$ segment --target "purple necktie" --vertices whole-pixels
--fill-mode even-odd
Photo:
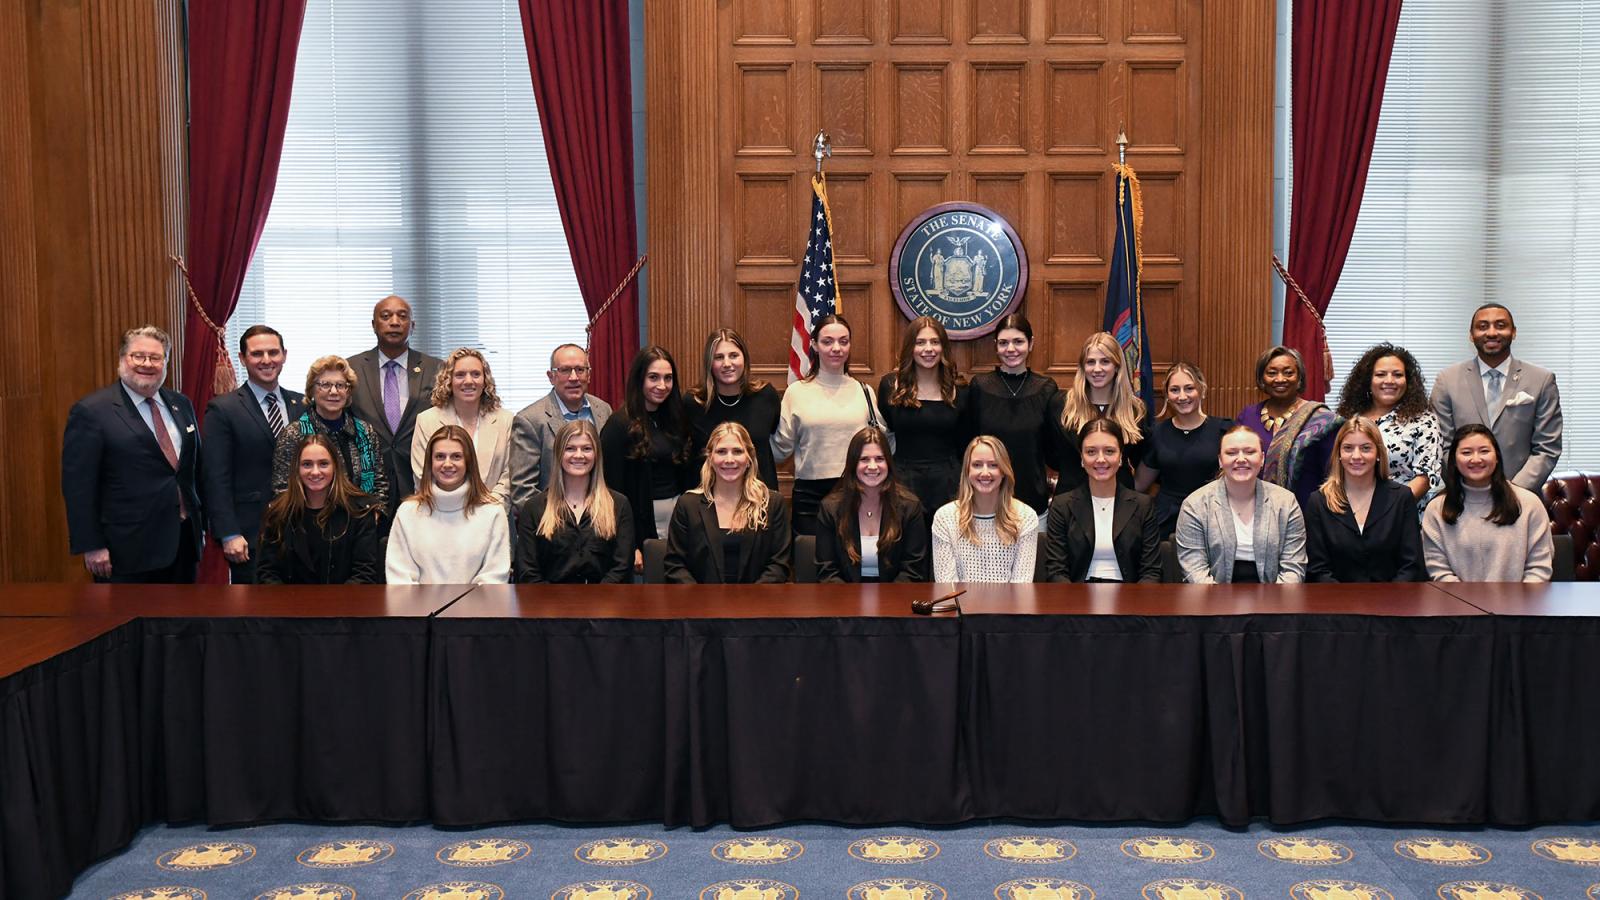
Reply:
[[[392,360],[385,364],[384,403],[385,414],[391,433],[397,432],[401,421],[403,405],[399,383],[399,363]]]

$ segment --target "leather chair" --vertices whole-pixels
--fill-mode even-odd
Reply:
[[[644,540],[642,548],[644,584],[665,584],[664,567],[664,557],[667,546],[664,540],[657,538]]]
[[[1552,523],[1552,534],[1558,538],[1555,549],[1554,580],[1600,581],[1600,474],[1569,474],[1552,476],[1543,486],[1543,498]],[[1568,537],[1570,541],[1565,547],[1559,537]],[[1564,573],[1571,573],[1568,578],[1563,578]]]
[[[818,573],[816,559],[816,538],[811,535],[800,535],[795,537],[793,549],[793,566],[795,583],[813,584],[818,582]]]
[[[1178,557],[1175,542],[1170,539],[1160,542],[1160,555],[1162,571],[1161,579],[1163,583],[1182,584],[1185,580]]]
[[[1048,583],[1045,561],[1045,551],[1048,535],[1041,525],[1041,530],[1037,533],[1036,548],[1036,561],[1032,581],[1036,583]]]

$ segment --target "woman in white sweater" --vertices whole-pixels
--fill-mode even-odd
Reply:
[[[1037,551],[1038,515],[1031,507],[1014,497],[1015,475],[1005,446],[995,437],[981,434],[968,444],[962,464],[962,476],[956,500],[940,507],[931,522],[934,583],[974,582],[1028,583],[1033,581]]]
[[[794,535],[816,535],[816,519],[822,500],[832,491],[843,471],[849,444],[854,435],[864,426],[882,427],[878,421],[876,397],[870,387],[847,374],[852,342],[849,322],[839,315],[823,316],[812,328],[808,356],[811,368],[805,379],[788,386],[782,397],[778,427],[770,441],[777,463],[794,456],[793,513]]]
[[[1468,424],[1457,429],[1446,458],[1443,492],[1428,504],[1422,522],[1424,559],[1429,577],[1436,581],[1495,582],[1548,582],[1552,577],[1553,545],[1548,514],[1537,495],[1508,481],[1503,471],[1498,444],[1491,430],[1480,424]]]
[[[395,513],[386,554],[386,577],[389,584],[488,584],[509,582],[511,558],[508,522],[504,506],[496,501],[480,475],[471,436],[461,426],[444,425],[430,437],[426,451],[426,465],[416,494],[404,500]]]

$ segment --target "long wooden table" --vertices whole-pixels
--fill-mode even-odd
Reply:
[[[199,820],[220,825],[280,819],[419,821],[465,826],[518,819],[756,825],[792,820],[953,822],[981,816],[1176,821],[1199,815],[1291,822],[1320,817],[1515,824],[1600,817],[1600,769],[1588,761],[1600,735],[1600,585],[1302,585],[1298,586],[1076,585],[968,586],[959,613],[913,616],[910,602],[948,590],[934,585],[348,587],[344,588],[0,585],[0,897],[58,896],[85,865],[123,845],[146,822]]]

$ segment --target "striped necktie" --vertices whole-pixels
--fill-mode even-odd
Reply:
[[[267,416],[269,427],[275,437],[281,435],[285,425],[285,419],[276,392],[266,394],[266,400],[268,405]]]

